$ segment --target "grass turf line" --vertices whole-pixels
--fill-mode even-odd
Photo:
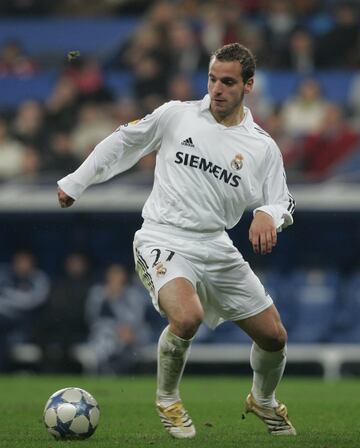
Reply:
[[[238,448],[286,448],[355,448],[360,446],[360,429],[358,418],[360,406],[359,381],[351,379],[325,383],[322,379],[285,377],[276,395],[288,405],[290,417],[298,432],[297,437],[275,437],[267,434],[265,426],[252,413],[242,420],[243,403],[251,384],[251,379],[222,376],[193,377],[185,376],[182,385],[182,398],[197,428],[197,435],[195,439],[185,441],[172,439],[164,430],[154,409],[155,377],[140,376],[112,378],[101,377],[96,378],[65,376],[0,376],[0,444],[1,448],[75,447],[113,447],[136,448],[147,447],[176,448],[181,446],[205,448]],[[42,421],[43,408],[49,396],[59,388],[75,386],[88,390],[98,400],[101,410],[100,424],[95,434],[86,441],[57,442],[47,432]]]

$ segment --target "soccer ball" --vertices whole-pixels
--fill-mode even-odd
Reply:
[[[81,388],[73,387],[69,387],[57,391],[50,396],[45,406],[43,419],[46,427],[49,433],[53,435],[56,439],[85,439],[91,436],[95,431],[99,423],[100,411],[98,404],[94,397],[89,393]]]

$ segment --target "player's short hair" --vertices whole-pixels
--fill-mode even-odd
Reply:
[[[243,82],[245,83],[254,76],[256,67],[256,61],[254,56],[252,52],[246,47],[238,43],[231,43],[224,46],[214,51],[211,57],[210,62],[215,58],[220,61],[237,61],[241,64],[242,70],[242,74]]]

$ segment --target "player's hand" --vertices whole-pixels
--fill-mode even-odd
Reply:
[[[272,249],[277,243],[277,233],[273,218],[268,214],[259,210],[255,215],[251,224],[249,231],[249,239],[252,244],[255,253],[260,253],[263,255],[271,253]]]
[[[59,188],[58,188],[57,192],[58,198],[59,203],[61,208],[67,208],[71,206],[75,201],[74,199],[67,195],[64,191]]]

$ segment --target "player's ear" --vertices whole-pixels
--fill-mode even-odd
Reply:
[[[254,82],[254,78],[251,78],[247,80],[244,87],[244,93],[247,94],[251,92],[253,88]]]

